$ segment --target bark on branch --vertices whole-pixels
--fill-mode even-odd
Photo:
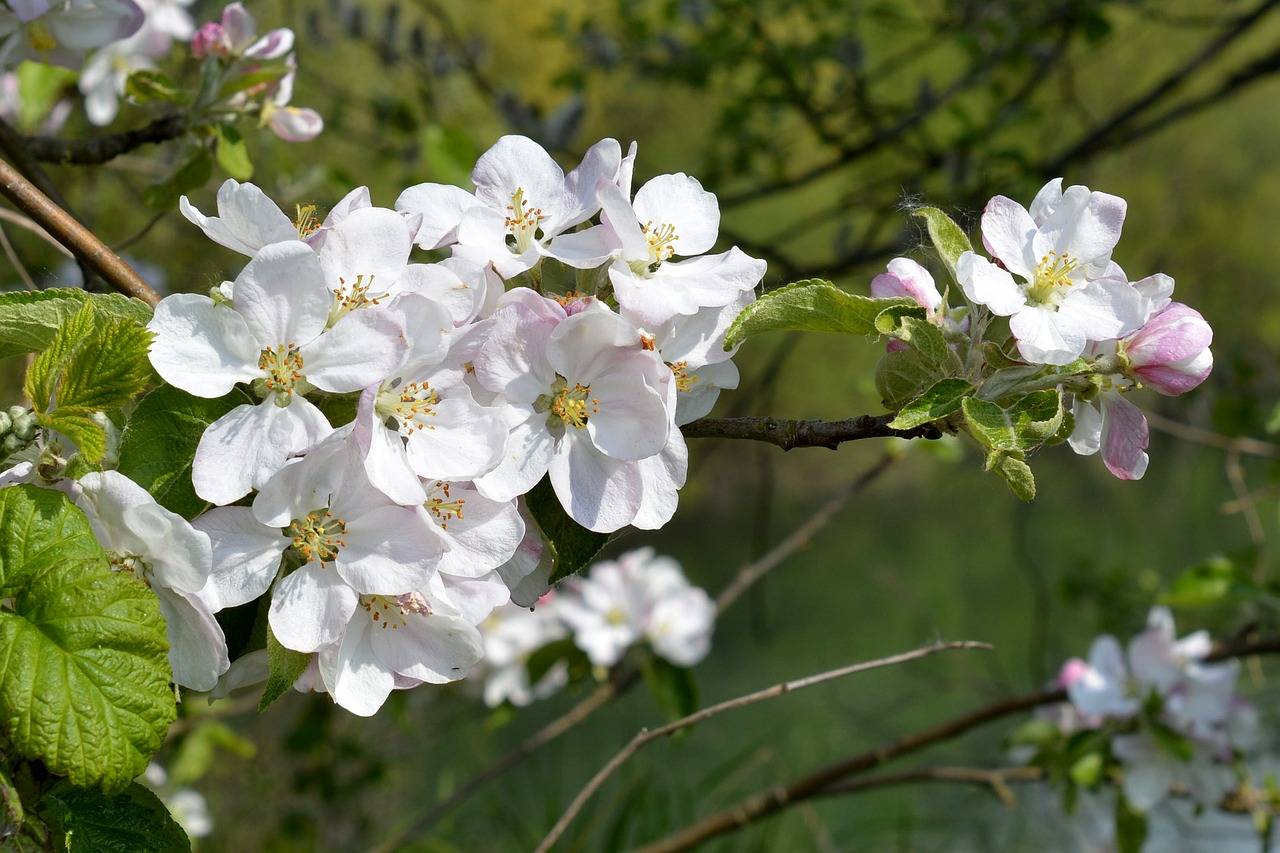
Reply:
[[[924,438],[932,440],[940,438],[944,432],[934,423],[907,430],[894,429],[888,425],[895,417],[894,412],[878,416],[864,415],[839,421],[793,420],[764,417],[704,418],[685,425],[681,428],[685,438],[710,438],[747,439],[767,442],[788,450],[798,447],[823,447],[835,449],[843,442],[865,439],[890,437],[906,439]]]

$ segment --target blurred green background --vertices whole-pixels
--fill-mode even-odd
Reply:
[[[672,555],[712,594],[888,452],[897,460],[805,547],[753,588],[718,624],[710,657],[695,670],[704,703],[945,638],[989,641],[995,652],[955,652],[817,687],[710,720],[682,738],[650,746],[615,775],[573,824],[558,850],[618,850],[660,837],[758,790],[999,698],[1039,688],[1102,630],[1128,637],[1177,575],[1218,558],[1259,579],[1275,578],[1276,463],[1230,448],[1239,435],[1270,441],[1280,342],[1280,146],[1280,16],[1273,2],[854,0],[541,0],[537,2],[285,0],[249,4],[262,30],[287,24],[298,33],[297,105],[316,107],[327,121],[324,135],[302,146],[254,136],[255,181],[282,205],[331,204],[356,185],[369,185],[375,204],[390,206],[403,187],[426,180],[466,184],[474,159],[505,132],[534,136],[568,167],[599,137],[639,142],[636,186],[655,174],[687,171],[722,198],[722,249],[734,244],[771,262],[766,287],[818,276],[860,293],[895,254],[926,261],[921,232],[904,207],[927,201],[972,228],[986,199],[998,192],[1027,204],[1044,181],[1057,176],[1127,198],[1129,219],[1115,257],[1134,280],[1161,270],[1177,279],[1176,298],[1199,309],[1215,329],[1215,374],[1186,398],[1139,397],[1145,410],[1196,430],[1199,441],[1153,431],[1147,477],[1126,484],[1062,446],[1034,458],[1040,496],[1022,505],[964,443],[855,442],[834,452],[692,440],[692,473],[675,520],[660,533],[619,535],[606,555],[647,544]],[[252,757],[223,750],[197,786],[209,801],[217,829],[200,850],[360,850],[385,838],[586,695],[589,683],[517,712],[487,712],[466,684],[396,694],[372,722],[336,711],[326,697],[289,695],[262,718],[241,704],[213,708],[254,750]],[[1009,810],[983,789],[928,785],[812,801],[706,847],[710,850],[920,850],[1077,849],[1043,798],[1029,791]],[[531,850],[589,776],[642,726],[663,722],[664,712],[641,686],[485,788],[414,843],[422,851]],[[870,379],[882,346],[849,337],[753,338],[738,355],[740,390],[723,395],[716,413],[835,419],[883,411]],[[51,176],[109,244],[138,233],[155,216],[140,203],[142,186],[163,176],[170,150],[141,150],[94,171],[51,168]],[[243,263],[170,210],[127,253],[160,272],[169,291],[207,290]],[[1015,717],[896,764],[1000,765]],[[1176,611],[1180,631],[1277,627],[1274,607],[1232,600]],[[1275,724],[1275,667],[1248,667],[1245,688]],[[43,245],[13,234],[23,259],[57,270]],[[218,176],[192,200],[211,213]],[[146,121],[141,109],[125,107],[121,128]],[[197,21],[216,19],[217,4],[195,3]]]

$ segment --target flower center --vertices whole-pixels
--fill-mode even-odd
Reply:
[[[678,238],[673,225],[664,223],[657,226],[650,220],[642,228],[648,244],[648,258],[644,260],[636,260],[628,262],[631,269],[638,275],[647,277],[656,271],[663,261],[668,260],[674,253],[674,243]]]
[[[566,424],[580,430],[585,427],[590,416],[599,412],[599,399],[590,396],[591,387],[575,383],[571,388],[563,377],[557,376],[550,393],[539,397],[534,404],[535,411],[549,412],[547,424],[550,429]]]
[[[427,616],[433,615],[430,605],[420,593],[416,591],[394,597],[379,595],[361,595],[359,601],[360,605],[378,627],[385,629],[389,627],[395,630],[407,624],[406,616],[413,614]]]
[[[57,39],[43,21],[37,20],[30,23],[28,27],[28,39],[33,50],[42,54],[56,49],[59,44]]]
[[[537,237],[539,223],[545,218],[541,208],[535,208],[524,197],[524,191],[519,187],[512,196],[512,203],[506,207],[507,213],[503,224],[510,233],[507,241],[510,248],[518,255],[526,251]]]
[[[694,384],[698,381],[698,375],[689,375],[687,361],[682,360],[668,365],[673,374],[678,391],[689,392]]]
[[[1036,304],[1055,308],[1061,301],[1067,290],[1076,283],[1072,276],[1078,265],[1078,260],[1065,253],[1059,256],[1054,252],[1050,252],[1042,258],[1033,275],[1033,281],[1024,289],[1028,300]]]
[[[319,229],[320,223],[315,214],[316,208],[314,204],[303,205],[297,204],[296,209],[296,217],[293,224],[297,230],[300,241],[306,238]]]
[[[427,499],[423,505],[430,515],[433,521],[440,525],[442,529],[447,531],[449,521],[455,518],[460,520],[464,519],[463,508],[466,502],[464,498],[452,499],[450,495],[450,484],[438,480],[432,487]]]
[[[389,291],[372,292],[375,276],[371,274],[367,276],[359,274],[353,282],[339,276],[340,286],[334,290],[334,301],[329,313],[326,328],[331,328],[338,320],[351,311],[370,305],[376,305],[389,296]]]
[[[340,549],[346,545],[346,541],[342,538],[347,532],[345,522],[341,519],[335,519],[327,509],[315,510],[303,519],[294,519],[285,532],[285,536],[292,536],[292,547],[309,563],[316,560],[322,569],[336,557]]]
[[[436,428],[423,419],[436,416],[432,407],[440,403],[440,396],[425,382],[402,383],[398,376],[380,389],[375,401],[374,411],[378,419],[390,428],[410,433],[415,430]]]
[[[117,573],[126,573],[150,587],[151,565],[142,556],[131,554],[121,554],[108,549],[107,554],[112,569]]]
[[[261,351],[258,368],[266,373],[265,377],[255,382],[256,389],[264,398],[269,394],[277,394],[277,403],[287,404],[293,394],[295,385],[303,379],[303,358],[296,344],[290,343],[267,348]],[[262,387],[256,387],[260,382]]]

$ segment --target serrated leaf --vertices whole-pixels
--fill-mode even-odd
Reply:
[[[56,330],[48,347],[33,359],[24,380],[23,392],[32,402],[35,412],[45,412],[51,409],[54,397],[63,374],[63,369],[78,349],[83,346],[93,328],[95,316],[92,306],[86,302],[64,323]]]
[[[200,437],[209,425],[237,406],[255,402],[246,393],[238,389],[221,398],[211,400],[195,397],[171,386],[162,385],[148,393],[134,409],[121,437],[118,470],[143,487],[166,509],[191,519],[205,510],[209,504],[196,495],[191,480],[191,466]]]
[[[996,451],[989,453],[986,462],[986,468],[999,474],[1018,498],[1028,502],[1034,499],[1036,490],[1033,474],[1020,452]]]
[[[137,783],[130,784],[122,793],[108,795],[99,790],[78,788],[62,780],[53,786],[37,804],[36,811],[49,825],[61,850],[71,853],[189,853],[191,845],[185,832],[155,793]]]
[[[197,144],[190,148],[186,156],[180,160],[168,177],[143,189],[143,200],[146,205],[157,210],[170,211],[177,207],[179,199],[182,195],[205,185],[212,176],[213,158],[204,144]]]
[[[107,443],[105,428],[82,411],[69,411],[59,408],[51,415],[37,414],[36,421],[41,428],[55,430],[64,434],[76,444],[86,462],[100,462],[105,456]]]
[[[1060,394],[1055,391],[1041,391],[1026,395],[1006,410],[995,403],[968,397],[961,401],[968,429],[980,443],[993,450],[1021,451],[1037,447],[1052,439],[1062,426],[1065,415]]]
[[[654,656],[643,666],[643,675],[647,686],[671,721],[679,720],[696,712],[699,706],[699,700],[696,680],[689,668],[676,666],[662,658]]]
[[[95,327],[63,365],[56,393],[57,408],[87,411],[105,411],[124,405],[144,389],[150,375],[148,351],[153,336],[150,331],[130,321],[108,320],[98,318]]]
[[[60,288],[40,291],[14,291],[0,294],[0,357],[42,351],[48,348],[59,328],[63,327],[87,302],[92,302],[99,316],[130,320],[145,326],[152,316],[151,308],[140,300],[117,294],[89,294],[81,290]]]
[[[543,538],[555,556],[555,564],[548,582],[553,585],[586,567],[610,539],[612,534],[594,532],[582,527],[565,512],[555,493],[548,476],[544,476],[526,496],[526,506],[539,527]]]
[[[130,74],[126,81],[125,94],[139,105],[155,101],[186,105],[190,99],[188,94],[177,86],[165,75],[157,71],[149,69],[141,69]]]
[[[913,300],[903,298],[877,299],[849,293],[821,280],[808,280],[794,283],[766,294],[743,310],[727,330],[724,347],[727,352],[750,336],[767,332],[790,330],[828,332],[872,336],[880,334],[875,325],[875,319],[884,309],[902,306],[920,308]]]
[[[962,401],[976,389],[972,383],[960,378],[952,377],[938,381],[919,397],[900,410],[889,426],[895,429],[911,429],[933,421],[948,417],[961,409]]]
[[[916,305],[914,311],[908,306],[896,306],[881,312],[877,317],[875,323],[877,330],[907,344],[918,351],[929,363],[941,367],[949,358],[951,351],[940,329],[935,325],[926,319],[924,309]]]
[[[874,376],[875,386],[886,408],[893,410],[899,410],[918,397],[938,381],[938,370],[913,348],[887,352],[876,365]]]
[[[144,769],[176,715],[165,627],[154,592],[132,576],[113,573],[85,518],[63,494],[30,486],[17,486],[0,490],[0,545],[4,595],[13,603],[0,614],[0,714],[14,752],[41,761],[54,773],[69,778],[74,784],[120,791]]]
[[[972,251],[972,246],[964,231],[948,216],[937,207],[921,207],[913,211],[913,215],[925,220],[928,233],[936,250],[954,279],[956,278],[956,266],[959,258],[965,251]]]
[[[223,122],[217,125],[217,138],[215,152],[218,163],[232,178],[241,181],[247,181],[253,176],[253,166],[247,144],[241,134],[232,124]]]
[[[266,630],[269,673],[262,697],[258,706],[259,713],[264,711],[285,693],[289,690],[306,669],[313,655],[289,649],[280,644],[268,625]]]

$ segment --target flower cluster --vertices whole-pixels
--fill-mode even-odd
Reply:
[[[138,70],[157,70],[156,60],[166,58],[175,41],[184,42],[195,33],[194,22],[185,9],[194,0],[134,0],[143,14],[142,25],[127,38],[112,42],[95,51],[85,64],[77,85],[84,98],[87,116],[92,123],[100,126],[110,124],[118,113],[120,96],[124,96],[128,77]]]
[[[657,656],[681,668],[694,666],[708,654],[716,612],[714,603],[704,590],[690,584],[675,559],[656,555],[650,547],[622,554],[616,561],[597,562],[582,576],[567,581],[560,590],[545,595],[531,611],[512,605],[495,610],[481,627],[485,645],[485,703],[492,707],[505,701],[520,707],[550,695],[569,681],[568,664],[561,655],[542,672],[529,673],[529,659],[549,645],[569,639],[596,668],[616,665],[633,645],[646,642]]]
[[[1106,467],[1120,479],[1139,479],[1147,468],[1148,427],[1145,416],[1126,396],[1146,384],[1165,395],[1179,395],[1199,385],[1212,370],[1212,331],[1200,313],[1171,299],[1174,281],[1160,273],[1132,282],[1112,257],[1127,210],[1124,199],[1076,185],[1064,189],[1059,178],[1042,187],[1029,209],[1001,195],[989,200],[981,220],[983,244],[993,259],[966,250],[955,261],[955,275],[968,304],[958,310],[947,305],[928,272],[915,261],[899,257],[872,284],[873,295],[908,297],[920,304],[954,347],[976,348],[982,343],[967,336],[971,323],[981,337],[993,316],[1006,318],[1017,358],[1001,353],[1000,360],[1045,367],[1036,377],[1037,381],[1055,370],[1063,379],[1059,387],[1072,395],[1069,402],[1075,425],[1069,439],[1071,447],[1082,456],[1101,452]]]
[[[1152,608],[1146,629],[1131,640],[1125,652],[1115,637],[1105,634],[1094,641],[1087,661],[1072,659],[1063,666],[1057,682],[1066,689],[1071,703],[1050,713],[1067,733],[1103,729],[1112,734],[1110,752],[1122,769],[1124,796],[1136,810],[1145,811],[1162,801],[1174,788],[1184,789],[1202,805],[1215,805],[1232,786],[1230,766],[1239,753],[1257,741],[1257,712],[1236,693],[1239,662],[1206,663],[1212,647],[1208,634],[1201,630],[1178,640],[1170,612],[1165,607]]]
[[[728,323],[750,299],[765,267],[736,250],[707,256],[719,228],[715,198],[685,174],[655,177],[629,200],[634,149],[624,158],[616,140],[599,142],[567,176],[532,140],[507,136],[481,158],[474,172],[475,193],[426,183],[404,191],[396,210],[374,207],[365,189],[353,191],[320,222],[304,207],[292,221],[255,186],[228,181],[218,193],[218,216],[206,216],[183,199],[182,212],[210,238],[251,258],[239,274],[207,295],[178,294],[161,301],[151,322],[153,367],[165,381],[197,397],[221,398],[240,385],[249,394],[203,432],[191,476],[197,495],[216,505],[193,522],[212,544],[212,569],[199,597],[213,613],[269,595],[269,625],[276,642],[315,659],[307,681],[356,714],[373,714],[393,689],[460,679],[484,654],[478,625],[509,598],[528,605],[547,589],[551,557],[521,500],[545,476],[565,514],[593,532],[659,527],[672,517],[688,460],[679,425],[708,412],[720,388],[736,386],[737,375],[722,344]],[[697,639],[680,633],[682,615],[658,608],[637,628],[674,659],[697,657]],[[356,418],[335,428],[316,401],[351,398]],[[411,263],[413,244],[452,253],[437,263]],[[592,636],[587,607],[573,630]],[[675,581],[661,563],[646,574]],[[591,660],[609,663],[602,646]]]
[[[0,68],[14,68],[27,60],[79,69],[87,51],[129,37],[138,31],[143,22],[143,10],[134,0],[8,0],[0,9]]]

